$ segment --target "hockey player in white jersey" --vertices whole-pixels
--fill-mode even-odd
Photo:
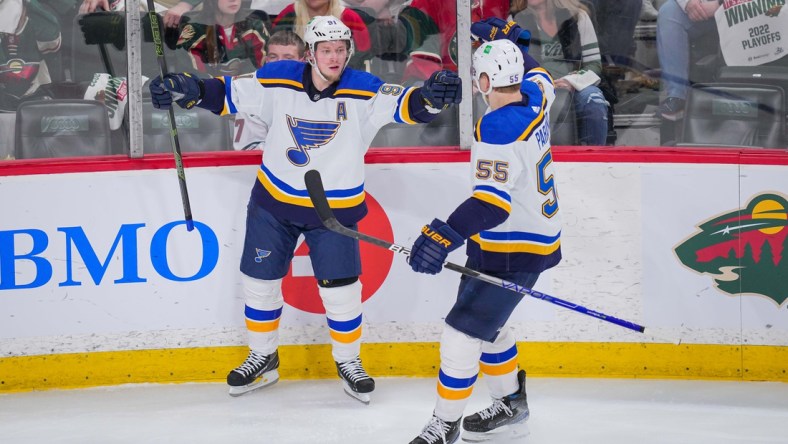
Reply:
[[[435,72],[420,89],[384,83],[374,75],[345,68],[354,51],[350,29],[334,16],[320,16],[312,19],[305,32],[308,62],[282,61],[265,65],[252,74],[203,80],[187,73],[168,74],[151,82],[150,87],[154,107],[169,108],[173,100],[184,109],[199,106],[220,114],[242,112],[260,118],[268,128],[265,153],[252,190],[247,215],[245,243],[240,266],[250,350],[247,360],[227,376],[231,394],[236,396],[278,381],[278,328],[283,306],[282,279],[288,271],[299,235],[304,235],[326,313],[334,360],[346,393],[367,404],[375,385],[362,366],[360,352],[362,331],[361,268],[358,241],[332,232],[323,227],[308,197],[304,183],[304,173],[311,168],[321,172],[329,200],[339,221],[352,228],[367,214],[364,187],[364,156],[378,129],[390,122],[414,124],[432,121],[442,109],[461,100],[461,82],[455,73],[444,71]]]
[[[426,225],[412,247],[409,263],[414,271],[432,274],[440,272],[448,253],[462,246],[467,238],[467,266],[532,289],[541,272],[556,265],[560,259],[560,217],[552,163],[548,111],[554,99],[554,88],[550,75],[513,42],[522,31],[517,25],[503,23],[483,35],[501,38],[481,45],[473,54],[473,77],[476,88],[483,94],[490,109],[476,124],[471,157],[472,194],[444,222],[437,219]],[[437,389],[438,398],[431,420],[412,444],[451,444],[459,439],[461,418],[480,370],[484,374],[493,402],[491,406],[464,419],[462,435],[464,441],[484,441],[500,436],[510,439],[527,433],[525,422],[529,415],[525,387],[525,370],[518,370],[515,337],[506,322],[524,295],[462,275],[456,302],[446,317],[440,348],[441,361]]]

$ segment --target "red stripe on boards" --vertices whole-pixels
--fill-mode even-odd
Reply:
[[[766,149],[681,148],[671,147],[609,147],[557,146],[552,149],[555,162],[598,163],[644,163],[788,165],[788,150]],[[174,168],[174,162],[171,154],[149,154],[140,159],[133,159],[122,155],[0,161],[0,176],[12,176],[46,174],[164,169]],[[460,163],[469,161],[471,153],[456,146],[438,146],[434,147],[391,147],[369,149],[365,159],[370,164],[407,163]],[[184,153],[183,158],[184,168],[256,165],[260,163],[261,155],[260,151],[245,151],[235,152],[222,151],[216,152]]]

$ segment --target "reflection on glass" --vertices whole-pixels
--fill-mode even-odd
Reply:
[[[24,102],[50,99],[56,96],[52,83],[62,80],[60,52],[62,47],[61,23],[55,11],[37,2],[26,2],[22,0],[4,0],[0,5],[0,159],[14,158],[16,110]]]
[[[449,44],[456,33],[456,5],[446,2],[432,2],[392,0],[350,0],[345,2],[351,10],[361,17],[369,35],[370,43],[367,50],[360,52],[361,68],[374,74],[386,82],[408,86],[419,86],[434,72],[443,69],[456,70],[456,64],[449,55]],[[372,147],[443,146],[455,146],[459,144],[458,118],[458,107],[451,107],[429,124],[409,127],[401,124],[390,124],[382,128],[372,143]]]
[[[530,53],[550,71],[560,89],[550,115],[553,145],[669,146],[698,140],[697,124],[688,130],[687,123],[706,118],[713,129],[732,119],[744,122],[752,116],[704,111],[702,104],[710,94],[728,94],[728,103],[748,103],[740,109],[757,109],[762,123],[785,114],[785,104],[752,98],[748,85],[759,84],[788,90],[788,57],[783,45],[788,18],[782,1],[630,0],[489,0],[471,2],[472,21],[493,17],[515,21],[533,32]],[[0,158],[128,154],[127,65],[124,1],[1,0],[0,5]],[[268,43],[275,30],[299,30],[312,16],[335,13],[353,30],[356,51],[349,66],[372,73],[391,84],[419,85],[438,69],[457,70],[457,2],[429,0],[296,0],[253,0],[245,10],[239,0],[169,1],[155,5],[164,26],[165,53],[171,70],[197,72],[205,76],[234,75],[252,72],[278,51]],[[177,108],[183,151],[260,149],[268,132],[255,116],[243,115],[220,119],[195,109],[186,113]],[[409,127],[392,123],[381,129],[372,146],[458,146],[458,109],[452,108],[428,125]],[[146,83],[143,87],[144,151],[168,152],[170,147],[163,113],[151,109]],[[147,16],[142,14],[141,70],[146,79],[159,74]],[[786,135],[758,125],[751,138],[738,141],[742,146],[786,145]],[[82,132],[86,121],[98,128],[109,128],[109,144]],[[475,118],[487,109],[477,95],[473,96]],[[21,104],[52,99],[51,107]],[[22,116],[23,133],[16,131],[18,116]]]

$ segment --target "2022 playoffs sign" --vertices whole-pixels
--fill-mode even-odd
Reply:
[[[786,0],[725,0],[715,13],[715,17],[722,51],[727,66],[755,66],[774,61],[783,57],[788,53],[787,49],[786,40],[788,29],[788,10],[785,6]]]

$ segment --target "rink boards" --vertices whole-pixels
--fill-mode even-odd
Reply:
[[[676,153],[614,150],[591,152],[557,148],[555,153],[560,210],[563,218],[563,263],[540,278],[536,290],[642,325],[662,337],[681,337],[679,346],[528,297],[511,318],[520,342],[520,359],[531,375],[735,379],[788,381],[788,273],[787,245],[788,154],[771,152],[749,155],[728,151],[680,152]],[[245,210],[258,159],[247,153],[214,158],[186,158],[187,179],[197,230],[186,232],[176,177],[166,157],[143,161],[1,165],[0,179],[0,391],[144,382],[221,380],[246,354],[238,262],[243,242]],[[434,376],[438,363],[437,343],[445,316],[455,296],[459,275],[448,270],[436,276],[414,274],[401,256],[366,244],[362,249],[364,296],[364,361],[370,373],[380,376]],[[366,187],[371,211],[359,229],[409,247],[423,225],[436,217],[443,219],[470,194],[467,153],[447,152],[428,154],[369,154]],[[318,378],[335,376],[325,322],[305,246],[301,244],[284,283],[286,304],[280,325],[282,372],[284,378]],[[454,263],[464,263],[461,249],[449,257]]]

